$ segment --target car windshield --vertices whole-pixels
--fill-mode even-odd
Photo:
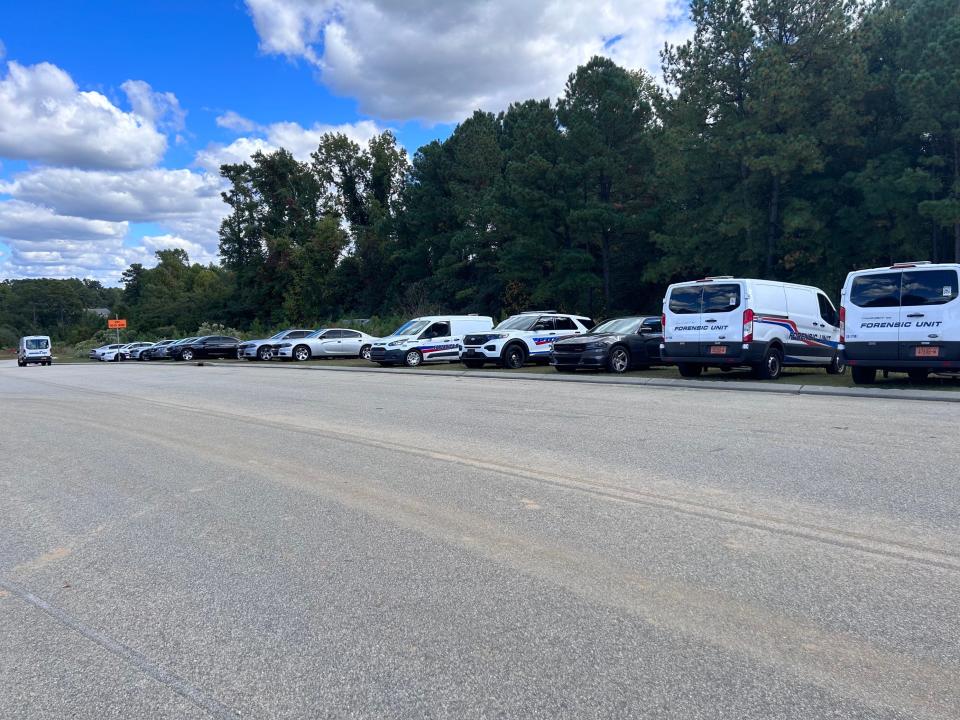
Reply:
[[[527,315],[517,315],[506,319],[496,326],[495,330],[530,330],[537,321],[539,316],[535,314],[529,314]]]
[[[391,336],[409,335],[415,335],[425,329],[429,323],[429,321],[421,320],[417,321],[411,320],[397,328],[394,332],[391,333]]]
[[[35,338],[26,340],[26,348],[29,350],[34,350],[47,349],[49,346],[49,341],[45,338]]]
[[[632,334],[636,332],[644,318],[620,318],[606,321],[595,327],[587,334],[594,335],[607,333],[624,334]]]

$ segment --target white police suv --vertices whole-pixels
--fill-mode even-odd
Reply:
[[[508,318],[488,332],[465,334],[460,359],[468,368],[480,368],[490,361],[507,368],[516,369],[521,367],[529,360],[547,363],[555,340],[586,333],[595,325],[589,317],[557,313],[553,311],[528,311]]]
[[[960,264],[933,264],[925,262],[899,263],[888,267],[858,270],[848,274],[841,293],[841,349],[856,384],[869,384],[875,380],[877,370],[906,372],[912,382],[922,382],[930,372],[960,372],[960,302],[958,298],[958,276]]]

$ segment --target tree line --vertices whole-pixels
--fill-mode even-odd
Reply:
[[[722,273],[816,284],[835,296],[848,270],[913,259],[960,260],[960,14],[955,0],[692,0],[689,13],[695,29],[689,42],[663,48],[663,82],[598,56],[574,71],[558,101],[526,99],[499,113],[474,112],[444,140],[428,143],[409,158],[389,131],[361,145],[340,134],[327,134],[306,163],[281,150],[220,169],[230,188],[222,195],[230,211],[220,229],[221,266],[192,266],[181,251],[160,252],[157,268],[131,267],[124,276],[123,306],[143,327],[187,327],[205,320],[243,328],[376,315],[407,315],[434,310],[502,315],[529,307],[577,311],[597,316],[656,311],[668,282]]]

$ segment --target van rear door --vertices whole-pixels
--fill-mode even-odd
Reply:
[[[844,300],[845,314],[845,353],[849,360],[896,360],[899,355],[901,313],[900,302],[901,270],[891,270],[854,276],[850,285],[849,297]]]
[[[716,283],[710,282],[702,285],[702,328],[699,339],[700,355],[709,358],[721,359],[725,357],[733,357],[741,353],[743,323],[742,310],[743,293],[741,284],[730,282]]]
[[[958,277],[956,269],[947,268],[915,269],[903,270],[901,282],[901,326],[899,330],[899,359],[915,361],[931,360],[935,366],[936,361],[960,359],[960,337],[950,337],[952,328],[956,328],[960,322],[960,302],[958,302]]]
[[[702,285],[678,285],[670,288],[667,299],[666,325],[664,329],[664,342],[669,345],[668,354],[680,357],[690,357],[699,355],[700,334],[703,316],[701,311]]]

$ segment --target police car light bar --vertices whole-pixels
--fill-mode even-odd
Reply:
[[[921,265],[928,265],[932,263],[929,261],[915,261],[911,262],[896,263],[890,267],[890,269],[903,268],[913,267]]]

